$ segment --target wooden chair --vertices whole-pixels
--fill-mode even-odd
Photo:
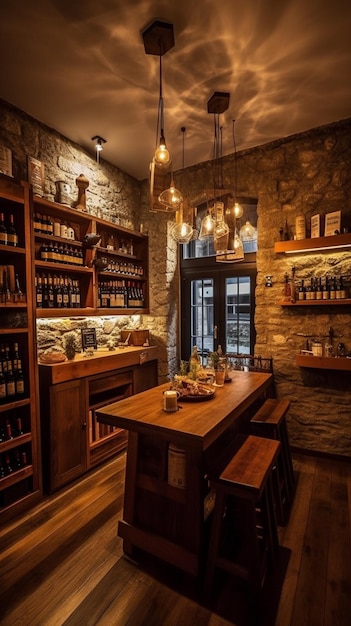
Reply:
[[[295,489],[295,480],[285,417],[291,402],[287,399],[280,399],[268,398],[250,421],[250,430],[252,434],[263,437],[280,441],[281,447],[277,466],[278,470],[274,475],[274,481],[275,495],[278,524],[283,526],[287,524],[289,517]]]
[[[264,440],[260,437],[248,435],[218,478],[210,480],[210,485],[215,491],[216,495],[205,577],[204,590],[207,598],[211,597],[216,569],[221,569],[247,582],[255,600],[259,601],[261,591],[269,565],[273,565],[279,547],[272,482],[272,468],[276,464],[281,444],[275,440]]]

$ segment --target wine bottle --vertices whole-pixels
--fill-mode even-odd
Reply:
[[[38,308],[42,308],[42,286],[41,277],[37,274],[35,277],[35,281],[36,301],[36,307]]]
[[[6,401],[6,383],[5,376],[3,370],[3,364],[0,360],[0,403]]]
[[[14,471],[18,470],[22,468],[22,464],[19,451],[18,448],[16,448],[14,454]]]
[[[12,426],[9,420],[10,419],[6,419],[5,430],[5,440],[8,441],[12,440],[13,438],[13,431]]]
[[[17,417],[16,420],[16,435],[17,437],[23,435],[24,433],[22,425],[22,421],[21,417]]]
[[[0,244],[5,245],[7,245],[7,230],[5,224],[4,218],[4,214],[2,213],[0,213]]]
[[[21,287],[18,274],[16,274],[15,277],[15,301],[20,303],[25,301],[25,295]]]
[[[17,232],[14,225],[14,218],[12,214],[10,214],[10,221],[7,230],[7,245],[14,246],[18,246],[18,237]]]
[[[24,380],[24,375],[23,373],[21,360],[19,358],[18,363],[18,368],[16,372],[14,377],[15,379],[15,393],[16,397],[20,399],[24,396],[25,391]]]
[[[55,304],[54,292],[52,276],[49,273],[48,278],[48,308],[54,308]]]
[[[12,465],[11,464],[10,457],[9,453],[6,453],[5,456],[5,475],[8,475],[12,473],[13,471]]]
[[[12,369],[12,362],[10,361],[7,366],[7,371],[5,376],[6,386],[6,400],[8,401],[12,401],[15,397],[15,380],[14,375]]]

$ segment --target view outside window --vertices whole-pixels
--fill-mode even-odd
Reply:
[[[224,333],[222,332],[225,342],[221,347],[224,352],[250,354],[250,343],[251,319],[250,315],[251,299],[251,279],[248,275],[240,277],[230,277],[225,280],[225,292],[224,297],[225,307],[221,309],[224,313]],[[214,279],[191,280],[191,346],[196,345],[205,363],[207,355],[218,347],[215,343],[217,332],[215,322]]]

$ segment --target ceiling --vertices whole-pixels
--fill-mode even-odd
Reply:
[[[207,113],[207,101],[215,91],[230,92],[230,102],[227,111],[220,116],[223,154],[233,152],[232,121],[235,117],[236,149],[241,150],[351,116],[351,39],[350,35],[351,7],[349,0],[195,0],[27,0],[1,0],[0,45],[0,96],[94,153],[93,135],[99,135],[107,140],[102,157],[138,179],[148,177],[149,163],[156,145],[156,129],[159,86],[159,57],[145,54],[141,31],[156,18],[174,24],[175,46],[163,56],[163,91],[165,106],[165,134],[175,170],[206,160],[213,157],[214,115]],[[180,129],[186,127],[184,136]]]

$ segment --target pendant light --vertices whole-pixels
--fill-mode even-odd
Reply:
[[[181,194],[175,187],[172,173],[169,188],[162,192],[158,197],[158,204],[154,202],[154,188],[156,168],[168,170],[171,164],[171,157],[166,144],[164,129],[164,105],[162,81],[162,58],[174,45],[174,38],[173,25],[159,20],[154,20],[142,33],[143,41],[146,54],[158,55],[159,59],[159,95],[157,119],[156,140],[156,149],[150,164],[150,199],[153,212],[161,211],[166,212],[172,212],[178,209],[182,200]]]
[[[223,245],[223,239],[229,230],[226,226],[224,216],[223,203],[216,201],[217,191],[222,187],[221,172],[222,163],[221,160],[221,130],[219,122],[219,115],[227,110],[229,104],[230,94],[225,92],[214,92],[207,103],[207,112],[214,115],[214,139],[213,160],[212,159],[213,170],[214,205],[208,210],[204,218],[202,219],[198,239],[201,241],[208,240],[213,238],[215,247],[218,244],[221,248]]]
[[[216,254],[216,261],[222,263],[231,263],[243,260],[244,258],[244,254],[243,243],[237,229],[237,221],[243,214],[243,209],[237,200],[237,180],[236,157],[236,148],[234,128],[235,119],[233,122],[233,132],[234,154],[234,201],[232,206],[227,208],[226,215],[226,220],[229,227],[229,231],[227,245],[227,249],[220,249]]]
[[[193,236],[193,226],[189,223],[184,220],[184,200],[183,197],[176,215],[176,220],[175,224],[171,227],[171,236],[177,243],[185,245],[189,243]],[[184,174],[185,164],[185,134],[186,128],[181,126],[182,138],[182,175]]]
[[[161,206],[159,210],[161,211],[170,212],[176,211],[181,205],[183,198],[181,193],[175,186],[173,178],[173,174],[172,173],[170,187],[165,190],[158,196],[158,200]]]
[[[235,135],[235,119],[233,119],[232,124],[232,133],[234,153],[234,202],[233,209],[235,218],[238,219],[242,217],[243,213],[243,208],[237,200],[237,155]]]
[[[162,58],[170,49],[174,47],[174,33],[172,24],[158,20],[154,20],[147,28],[142,31],[145,53],[159,56],[159,96],[157,122],[157,144],[153,159],[158,166],[164,167],[168,167],[171,161],[171,157],[166,145],[164,130],[164,106],[162,78]]]

